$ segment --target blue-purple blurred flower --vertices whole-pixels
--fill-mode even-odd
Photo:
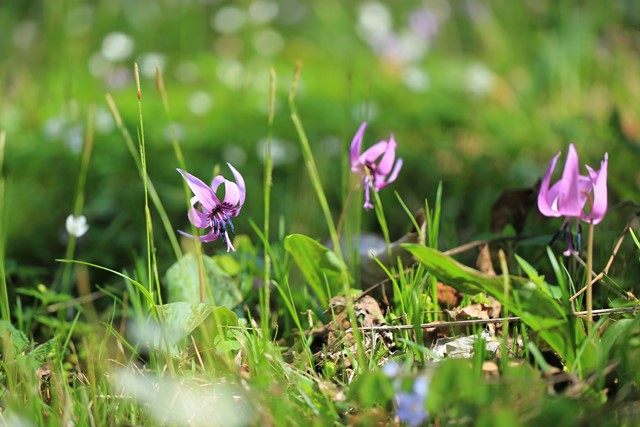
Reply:
[[[415,379],[411,392],[398,392],[395,398],[397,409],[396,413],[400,421],[406,423],[411,426],[418,426],[424,423],[427,419],[429,415],[425,407],[428,391],[429,382],[427,378],[423,376],[419,376]]]
[[[388,377],[394,380],[393,385],[395,392],[394,400],[396,408],[396,413],[398,420],[410,426],[418,426],[423,424],[428,418],[429,414],[425,407],[428,394],[429,380],[425,375],[418,375],[413,381],[412,388],[408,391],[402,386],[407,384],[403,380],[402,373],[402,367],[396,361],[390,361],[383,366],[382,371]]]
[[[219,175],[213,178],[210,187],[196,177],[180,169],[176,169],[183,177],[194,194],[191,200],[191,207],[188,213],[189,220],[196,228],[205,229],[210,229],[205,235],[197,237],[203,242],[211,242],[221,237],[227,246],[227,252],[235,250],[229,236],[229,231],[235,235],[234,227],[231,218],[237,216],[241,209],[245,200],[246,192],[244,178],[231,164],[227,163],[235,178],[235,182],[230,181]],[[224,197],[222,201],[215,195],[221,184],[224,184]],[[190,237],[196,237],[189,234],[179,231],[183,235]]]
[[[367,124],[364,121],[360,126],[352,141],[350,149],[350,156],[351,170],[359,175],[362,179],[365,195],[364,209],[369,209],[373,208],[370,198],[370,189],[377,192],[391,183],[396,179],[403,163],[401,158],[396,161],[395,149],[397,145],[392,134],[388,141],[381,141],[375,144],[361,154],[362,141]]]

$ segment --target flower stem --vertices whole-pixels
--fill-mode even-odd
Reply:
[[[592,293],[592,281],[593,259],[593,254],[594,224],[590,222],[588,233],[587,253],[586,272],[586,297],[587,317],[587,321],[590,326],[593,322],[593,318],[592,313],[593,308]]]

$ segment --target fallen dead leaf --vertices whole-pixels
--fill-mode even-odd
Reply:
[[[442,306],[454,307],[458,305],[462,298],[461,294],[454,288],[438,281],[437,286],[438,300],[438,304]]]
[[[493,267],[489,245],[485,243],[480,247],[478,256],[476,260],[476,266],[478,270],[486,274],[494,276],[496,275],[495,271]]]
[[[500,375],[499,369],[497,365],[494,361],[484,361],[482,367],[482,371],[485,378],[485,379],[492,378],[498,378]]]

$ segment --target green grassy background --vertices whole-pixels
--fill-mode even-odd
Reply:
[[[64,219],[70,212],[80,157],[78,151],[90,106],[96,108],[98,124],[88,178],[85,211],[92,229],[80,243],[77,257],[110,265],[126,265],[143,247],[142,185],[121,137],[110,121],[103,94],[112,93],[131,132],[135,135],[137,112],[132,62],[139,61],[143,72],[143,101],[149,171],[176,227],[186,227],[181,184],[168,135],[169,124],[156,89],[148,53],[160,54],[173,117],[190,171],[207,178],[216,166],[232,161],[247,179],[248,200],[235,228],[251,235],[248,220],[261,221],[261,166],[259,143],[267,136],[268,68],[277,72],[278,88],[274,137],[284,156],[275,166],[272,217],[276,226],[283,217],[286,230],[303,232],[322,239],[328,238],[303,165],[285,99],[297,60],[303,61],[302,82],[297,100],[335,216],[341,209],[347,175],[345,151],[360,121],[370,120],[365,145],[395,133],[405,165],[394,187],[381,193],[393,237],[402,234],[410,225],[391,191],[397,189],[411,209],[417,209],[442,179],[444,187],[442,238],[446,247],[488,235],[491,206],[504,188],[530,186],[542,175],[552,154],[575,141],[583,161],[596,165],[605,151],[610,153],[610,203],[637,199],[640,175],[638,171],[640,70],[638,36],[640,13],[634,1],[588,2],[437,1],[390,3],[286,0],[281,2],[163,1],[67,1],[9,1],[0,8],[0,83],[0,127],[7,131],[6,157],[9,271],[46,278],[64,249]],[[435,22],[422,53],[391,45],[385,54],[375,49],[363,28],[367,13],[380,30],[380,18],[397,38],[411,34],[411,15],[426,10]],[[114,62],[104,58],[106,35],[122,32],[133,45],[130,54]],[[607,248],[624,224],[628,213],[613,209],[599,233]],[[234,32],[225,34],[215,20],[220,12],[229,10],[243,22]],[[551,232],[561,224],[531,217],[524,234],[535,234],[542,227]],[[164,236],[158,242],[162,266],[172,262]],[[210,101],[210,108],[194,114],[198,96]],[[620,113],[623,134],[610,124],[614,110]],[[405,81],[411,73],[423,87],[411,89]],[[374,215],[363,217],[365,228],[376,229]],[[480,89],[470,89],[472,76],[480,80]],[[23,267],[12,271],[12,260]]]

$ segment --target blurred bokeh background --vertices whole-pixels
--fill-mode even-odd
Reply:
[[[410,224],[393,194],[396,189],[412,210],[421,206],[425,197],[433,198],[439,180],[443,180],[443,247],[490,235],[491,207],[505,188],[531,187],[544,172],[551,155],[575,141],[583,161],[596,166],[606,150],[610,155],[610,197],[612,205],[638,199],[640,147],[640,5],[633,0],[593,1],[424,1],[250,0],[232,1],[210,0],[66,0],[56,1],[4,0],[0,6],[0,128],[7,132],[6,160],[8,233],[7,252],[9,270],[17,281],[46,278],[66,245],[64,222],[72,207],[88,113],[95,108],[95,142],[87,179],[85,210],[91,230],[80,240],[76,257],[121,269],[145,250],[142,182],[105,102],[105,93],[112,94],[131,133],[135,136],[138,117],[132,63],[140,64],[149,172],[176,228],[187,228],[183,189],[171,143],[171,127],[175,129],[191,173],[210,177],[216,165],[232,162],[245,176],[249,197],[235,229],[253,236],[249,221],[262,222],[263,151],[269,130],[267,118],[270,67],[275,69],[278,87],[273,135],[274,179],[272,218],[288,232],[298,231],[323,239],[327,235],[304,166],[286,101],[296,61],[304,64],[297,102],[336,218],[342,208],[348,176],[346,150],[361,120],[370,121],[365,146],[394,133],[405,165],[395,185],[381,192],[393,238],[405,232]],[[629,217],[624,207],[615,207],[601,228],[600,239],[609,247]],[[156,67],[163,71],[171,108],[171,120],[166,117],[155,83]],[[523,233],[557,229],[561,224],[540,220],[532,214]],[[157,226],[160,261],[165,266],[173,262],[166,237]],[[363,214],[363,229],[376,230],[375,214]]]

